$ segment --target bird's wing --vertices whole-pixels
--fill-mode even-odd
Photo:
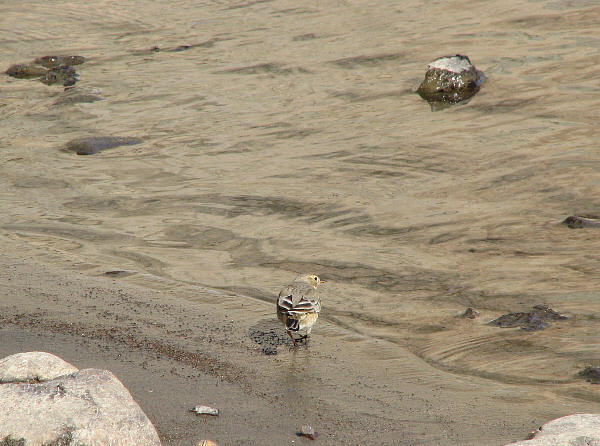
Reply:
[[[288,286],[281,290],[278,300],[278,310],[282,311],[290,315],[299,315],[309,313],[316,313],[320,312],[321,306],[320,300],[317,295],[314,288],[309,286],[301,286],[295,285],[293,286]]]

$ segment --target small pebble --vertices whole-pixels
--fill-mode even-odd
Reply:
[[[314,440],[317,438],[318,434],[310,425],[302,425],[300,432],[296,435],[306,437],[312,440]]]
[[[479,312],[475,310],[471,307],[470,307],[465,310],[465,312],[461,315],[466,318],[472,319],[476,318],[479,314]]]
[[[200,415],[203,414],[214,416],[218,416],[219,414],[219,410],[208,406],[199,405],[190,410]]]

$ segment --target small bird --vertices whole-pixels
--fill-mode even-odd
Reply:
[[[317,275],[309,274],[305,274],[297,277],[292,284],[288,285],[281,290],[277,302],[277,314],[278,318],[285,326],[286,331],[295,346],[298,340],[302,340],[307,339],[313,326],[317,320],[321,307],[321,300],[316,289],[320,283],[325,283]],[[296,333],[301,336],[296,340],[291,333]]]

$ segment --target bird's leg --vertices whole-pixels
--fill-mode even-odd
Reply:
[[[298,346],[297,345],[296,341],[292,335],[291,332],[290,332],[286,330],[286,332],[289,336],[293,343],[294,347]]]

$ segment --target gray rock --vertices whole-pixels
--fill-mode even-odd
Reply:
[[[51,380],[60,376],[67,375],[78,371],[78,368],[58,357],[49,353],[43,352],[27,352],[16,354],[0,359],[0,383],[30,382],[33,381],[41,382]]]
[[[160,445],[159,437],[153,425],[120,381],[109,370],[85,369],[42,383],[12,383],[0,384],[0,445],[11,444],[24,446],[61,445],[108,445],[113,446]]]
[[[513,443],[507,446],[600,446],[600,414],[576,414],[559,418],[551,421],[543,425],[535,434],[534,439]]]
[[[467,56],[459,55],[454,56],[448,56],[439,58],[430,63],[424,79],[416,92],[430,103],[456,103],[468,99],[478,91],[481,84],[485,78],[484,74],[473,66]]]

